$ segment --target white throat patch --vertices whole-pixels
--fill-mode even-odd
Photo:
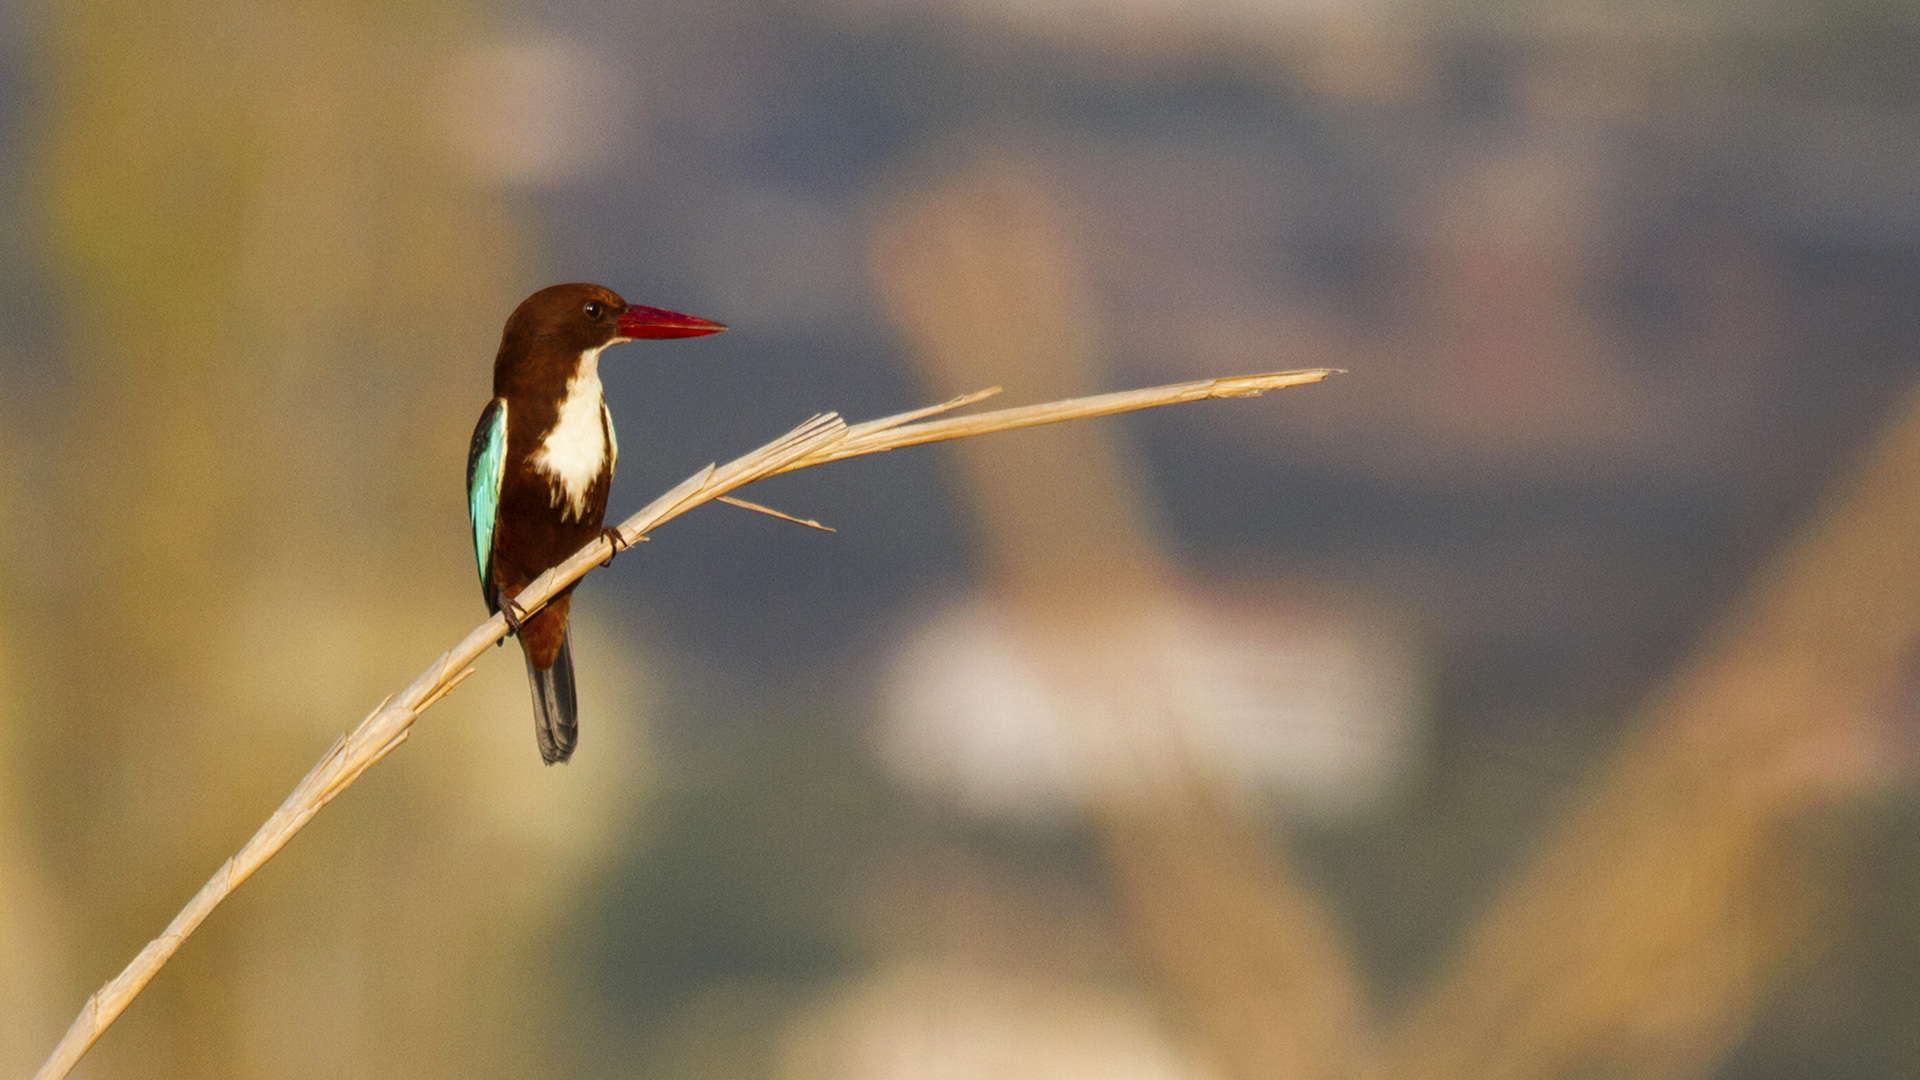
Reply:
[[[582,352],[576,373],[568,382],[566,395],[559,407],[557,422],[530,460],[537,471],[545,474],[552,480],[551,505],[559,508],[564,503],[562,518],[584,519],[589,489],[608,463],[608,448],[602,416],[603,392],[597,371],[600,348]]]

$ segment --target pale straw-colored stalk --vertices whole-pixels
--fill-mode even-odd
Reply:
[[[297,834],[320,809],[406,739],[413,721],[473,672],[471,665],[507,632],[505,620],[496,614],[431,663],[410,685],[381,704],[350,733],[338,739],[238,853],[226,861],[163,931],[116,977],[91,996],[34,1080],[63,1078],[217,905]],[[833,461],[915,445],[1205,399],[1253,396],[1269,390],[1317,382],[1333,372],[1330,368],[1212,379],[934,420],[927,418],[981,401],[997,390],[967,395],[936,406],[851,426],[834,414],[818,415],[784,436],[725,465],[707,467],[659,497],[617,527],[623,544],[636,543],[661,524],[757,480]],[[603,536],[535,580],[516,599],[529,614],[607,559],[615,548]]]

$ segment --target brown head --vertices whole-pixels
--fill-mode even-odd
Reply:
[[[529,296],[508,318],[494,368],[495,396],[518,396],[525,393],[558,393],[578,368],[583,354],[594,353],[609,345],[642,338],[678,338],[706,335],[726,329],[723,324],[670,311],[630,304],[603,285],[571,283],[547,287]]]

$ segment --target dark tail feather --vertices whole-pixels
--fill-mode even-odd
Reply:
[[[569,633],[562,641],[552,668],[545,671],[537,669],[529,655],[528,667],[536,725],[536,734],[541,754],[547,764],[567,762],[577,744],[577,705]]]

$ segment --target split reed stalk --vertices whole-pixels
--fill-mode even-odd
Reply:
[[[414,721],[472,673],[472,664],[507,633],[503,616],[494,615],[433,662],[401,692],[383,702],[350,733],[338,739],[238,853],[224,863],[155,940],[151,941],[118,976],[91,995],[34,1080],[57,1080],[65,1076],[212,911],[307,824],[320,809],[405,740]],[[851,426],[832,413],[817,416],[776,440],[725,465],[707,467],[659,497],[617,527],[624,546],[635,543],[662,524],[755,481],[783,473],[897,448],[1206,399],[1254,396],[1264,391],[1319,382],[1334,370],[1312,370],[1210,379],[936,420],[927,418],[975,403],[999,392],[995,389],[963,396],[939,405]],[[530,614],[606,560],[615,548],[608,539],[598,538],[527,586],[516,602]]]

